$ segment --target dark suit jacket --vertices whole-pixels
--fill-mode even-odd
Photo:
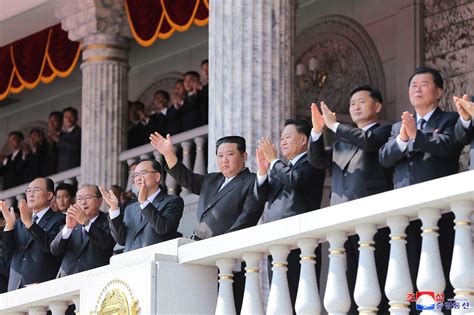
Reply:
[[[182,216],[184,205],[182,198],[175,196],[169,195],[162,191],[156,196],[157,197],[142,210],[138,201],[126,207],[119,216],[110,221],[110,228],[113,237],[118,244],[125,246],[125,252],[144,247],[150,245],[180,237],[181,233],[177,232],[180,220]]]
[[[415,141],[410,141],[406,152],[401,152],[396,142],[401,126],[401,122],[396,123],[392,127],[391,137],[386,144],[382,146],[379,152],[379,159],[382,165],[386,167],[395,167],[394,182],[394,187],[398,188],[457,173],[459,156],[462,149],[461,145],[454,139],[454,127],[458,118],[458,114],[451,112],[444,112],[438,107],[434,112],[422,131],[418,130]]]
[[[325,170],[312,167],[308,161],[308,157],[305,153],[296,163],[292,168],[286,165],[281,161],[277,161],[274,165],[269,175],[270,179],[267,179],[262,186],[262,192],[268,201],[268,208],[266,211],[265,222],[270,222],[292,216],[315,210],[320,208],[325,175]]]
[[[40,145],[34,153],[32,151],[26,156],[25,163],[25,182],[29,182],[39,177],[44,177],[50,174],[45,173],[49,170],[47,168],[48,166],[47,161],[48,157],[48,153],[49,149],[46,141]]]
[[[28,230],[19,218],[15,221],[15,229],[2,232],[4,251],[7,258],[11,258],[10,277],[8,285],[8,292],[22,287],[27,284],[38,283],[53,279],[56,277],[61,261],[61,257],[53,255],[50,250],[50,244],[59,231],[61,226],[65,223],[65,218],[64,214],[55,212],[49,209],[40,220],[38,224],[34,223]]]
[[[149,121],[146,127],[147,133],[147,139],[148,141],[149,134],[156,132],[160,133],[161,135],[166,136],[167,121],[167,117],[163,114],[161,112],[159,113],[155,113],[149,117]]]
[[[463,145],[467,145],[470,144],[470,169],[474,171],[474,129],[473,120],[471,117],[471,123],[470,127],[466,130],[462,125],[460,118],[459,119],[455,126],[455,137],[458,142]]]
[[[88,234],[87,231],[84,240],[82,237],[82,225],[78,224],[73,230],[69,238],[63,240],[61,229],[50,245],[51,252],[55,255],[63,256],[62,262],[58,273],[58,277],[62,277],[84,271],[102,266],[107,265],[112,254],[115,243],[110,231],[107,214],[99,212],[97,219],[91,224]]]
[[[166,115],[167,120],[166,133],[172,135],[180,133],[181,132],[180,111],[173,106],[175,105],[171,105],[168,109]]]
[[[208,84],[207,84],[203,86],[201,91],[199,91],[198,98],[198,105],[199,103],[201,121],[200,125],[207,125],[208,123],[209,104],[208,89]]]
[[[323,168],[332,155],[332,182],[331,205],[333,205],[383,192],[392,189],[393,185],[391,175],[392,170],[382,167],[378,160],[378,153],[379,149],[388,139],[390,135],[391,126],[383,126],[376,124],[366,131],[346,125],[340,124],[335,135],[335,140],[332,150],[325,152],[324,141],[322,136],[315,142],[311,142],[308,154],[308,159],[312,167]]]
[[[179,161],[172,169],[166,168],[167,173],[175,178],[180,185],[186,188],[193,193],[200,196],[198,201],[197,216],[198,221],[194,233],[199,239],[204,239],[256,225],[262,213],[265,200],[259,199],[258,188],[256,185],[256,175],[245,168],[238,174],[225,186],[219,190],[225,179],[222,173],[211,173],[204,175],[194,174]]]
[[[67,170],[76,167],[80,165],[81,149],[81,129],[78,125],[70,132],[62,132],[59,137],[59,141],[57,143],[57,164],[58,162],[57,171],[59,172]]]
[[[199,126],[201,121],[200,112],[199,98],[199,94],[195,94],[191,96],[187,96],[185,100],[183,105],[178,109],[180,121],[181,128],[181,132],[193,129]]]
[[[0,175],[3,175],[3,188],[6,189],[20,185],[25,183],[25,166],[26,168],[25,162],[22,157],[22,150],[20,150],[13,160],[11,153],[7,158],[7,164],[3,166],[3,159],[0,163]]]

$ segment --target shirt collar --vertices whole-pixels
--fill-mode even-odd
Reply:
[[[300,158],[304,156],[307,152],[303,152],[301,153],[289,161],[289,163],[292,163],[290,164],[295,165]]]
[[[160,111],[163,115],[167,116],[166,115],[168,108],[166,107],[164,108]]]
[[[15,150],[12,154],[11,159],[14,160],[14,159],[18,154],[20,151],[20,149]]]
[[[74,125],[69,128],[67,130],[68,133],[72,132],[76,126],[77,125]]]
[[[427,123],[434,112],[437,108],[436,106],[435,108],[426,114],[426,115],[422,117],[417,113],[416,115],[417,119],[417,123],[418,125],[419,121],[423,118]]]
[[[37,218],[36,223],[38,223],[48,210],[49,208],[49,206],[36,213]]]
[[[161,190],[159,187],[158,190],[147,198],[147,199],[149,202],[153,202],[153,201],[157,196],[160,192]]]
[[[374,123],[368,125],[360,129],[364,130],[362,131],[366,131],[368,130],[375,125],[379,123],[378,122],[374,122]]]

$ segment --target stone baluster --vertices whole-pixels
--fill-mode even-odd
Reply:
[[[48,305],[52,315],[64,315],[68,307],[68,302],[64,301],[52,301],[54,302],[50,302],[49,305]]]
[[[29,308],[28,309],[28,315],[45,315],[47,314],[47,310],[46,307],[42,306],[33,306]]]
[[[269,251],[272,257],[272,270],[273,272],[267,308],[267,314],[292,314],[293,312],[289,291],[287,275],[288,265],[287,258],[290,251],[290,245],[273,245],[269,247]]]
[[[164,158],[162,154],[156,150],[153,153],[153,155],[156,161],[158,161],[162,167],[162,171],[161,175],[160,184],[165,186],[165,179],[167,175],[165,171],[164,172],[164,167],[165,163],[163,161]]]
[[[329,315],[340,315],[345,314],[349,311],[351,304],[351,300],[347,282],[346,271],[346,261],[344,243],[347,239],[347,233],[343,231],[332,231],[327,234],[327,239],[330,245],[329,252],[329,268],[325,294],[324,299],[324,305]]]
[[[76,314],[80,314],[80,295],[76,295],[72,297],[72,300],[75,306],[75,312]]]
[[[452,314],[465,314],[471,311],[474,306],[474,290],[473,281],[474,277],[472,267],[474,261],[472,260],[473,254],[473,245],[471,237],[471,215],[474,209],[474,201],[456,201],[451,204],[451,209],[455,215],[455,236],[452,261],[449,275],[451,283],[454,287],[455,299],[461,303],[470,302],[471,310],[462,308],[452,310]]]
[[[131,171],[130,169],[131,165],[137,162],[137,159],[127,159],[126,164],[127,162],[127,178],[126,191],[132,190],[133,184],[133,179],[131,175]]]
[[[446,285],[441,259],[438,237],[438,221],[441,217],[440,209],[434,208],[424,208],[419,210],[419,217],[422,222],[422,245],[418,273],[416,283],[418,291],[433,291],[436,293],[443,293]],[[432,311],[422,311],[421,314],[429,314],[442,313],[440,309],[436,309]]]
[[[217,259],[216,265],[219,269],[219,286],[218,297],[215,314],[218,315],[229,315],[236,314],[233,291],[233,275],[232,271],[236,261],[235,259]]]
[[[356,281],[354,292],[354,298],[357,305],[359,313],[368,314],[377,314],[378,308],[381,298],[381,294],[377,274],[374,254],[375,248],[374,236],[377,231],[376,224],[366,224],[356,225],[356,232],[359,236],[359,257]]]
[[[315,250],[318,245],[318,239],[314,238],[305,238],[297,240],[297,244],[301,251],[301,256],[300,254],[301,262],[300,277],[295,305],[295,310],[297,314],[321,314],[321,304],[316,276],[315,266],[316,262]]]
[[[197,174],[199,174],[203,175],[207,173],[207,168],[206,163],[207,159],[205,150],[206,140],[208,140],[204,137],[195,137],[194,141],[196,145],[196,154],[193,172]]]
[[[405,231],[409,223],[408,217],[403,216],[395,216],[387,218],[387,224],[390,229],[390,254],[387,275],[384,291],[389,300],[390,309],[389,310],[391,315],[408,315],[410,311],[409,307],[410,303],[406,301],[406,295],[409,293],[413,293],[413,287],[409,269],[406,247],[406,236]]]
[[[188,169],[192,169],[191,153],[191,149],[193,144],[191,141],[184,141],[180,143],[182,148],[182,162]],[[181,191],[181,196],[185,196],[190,194],[189,190],[183,187]]]
[[[168,194],[173,195],[177,195],[178,193],[178,184],[176,180],[171,176],[166,176],[165,181],[165,183],[167,188]],[[175,153],[176,154],[178,150],[177,145],[173,145],[173,149]]]
[[[262,257],[261,253],[250,252],[248,253],[244,253],[242,257],[246,264],[245,272],[246,271],[245,278],[246,276],[245,288],[241,310],[241,314],[246,314],[250,315],[257,314],[264,314],[263,308],[262,299],[260,288],[259,275],[259,263]]]

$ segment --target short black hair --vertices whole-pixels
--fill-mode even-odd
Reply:
[[[350,92],[350,97],[351,97],[356,93],[360,91],[365,91],[369,92],[371,98],[377,102],[383,104],[383,98],[381,93],[378,89],[367,84],[360,84],[362,85],[355,86]]]
[[[179,84],[184,84],[184,80],[182,79],[177,79],[175,83],[175,86]]]
[[[49,114],[49,118],[53,116],[54,116],[58,117],[62,122],[62,113],[58,111],[54,111]]]
[[[65,107],[67,108],[63,109],[62,113],[64,116],[64,113],[69,112],[77,119],[78,115],[78,110],[73,107]]]
[[[221,138],[216,141],[216,155],[217,153],[218,148],[221,144],[228,143],[233,143],[237,144],[237,148],[239,152],[243,154],[244,153],[246,152],[246,142],[244,138],[240,136],[227,136]]]
[[[130,106],[129,109],[136,108],[137,110],[141,110],[144,111],[145,107],[145,106],[142,102],[138,101],[133,101],[135,102],[132,102],[128,105]]]
[[[408,82],[409,87],[410,85],[412,80],[415,75],[428,73],[432,75],[434,83],[435,83],[436,87],[443,89],[444,83],[444,81],[439,71],[429,67],[418,67],[415,71],[411,76]]]
[[[168,103],[170,100],[170,96],[168,92],[163,90],[159,90],[155,92],[154,96],[161,95]]]
[[[22,132],[18,131],[11,131],[9,134],[9,138],[10,136],[14,136],[16,137],[20,140],[24,140],[24,136]]]
[[[208,59],[204,59],[203,61],[202,59],[201,66],[203,66],[204,64],[208,64]]]
[[[66,183],[60,183],[56,188],[54,192],[56,196],[59,190],[63,190],[67,191],[70,196],[73,197],[75,196],[76,192],[76,190],[74,186],[70,184]]]
[[[137,164],[148,161],[151,162],[151,165],[153,169],[161,174],[162,172],[162,168],[160,162],[159,162],[155,159],[142,159],[138,161]]]
[[[200,80],[200,76],[198,72],[194,71],[187,71],[184,75],[184,77],[189,76],[187,75],[195,77],[196,79]]]
[[[285,122],[284,126],[286,127],[288,125],[295,125],[297,133],[304,134],[309,139],[311,132],[311,127],[307,121],[298,119],[287,119]]]

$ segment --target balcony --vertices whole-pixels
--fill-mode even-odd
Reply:
[[[81,314],[106,314],[108,310],[125,311],[129,314],[212,314],[235,314],[232,287],[232,270],[238,261],[244,260],[247,265],[246,286],[241,313],[250,314],[279,314],[292,313],[286,278],[286,257],[291,249],[300,248],[302,252],[300,282],[295,308],[298,314],[343,314],[348,310],[349,295],[353,295],[361,313],[375,313],[379,294],[384,294],[389,298],[391,314],[410,314],[406,295],[416,290],[440,293],[444,290],[444,281],[449,281],[455,289],[456,297],[465,306],[474,302],[473,263],[473,231],[471,225],[474,207],[474,170],[345,203],[197,242],[181,238],[112,257],[110,265],[0,295],[0,314],[44,314],[49,308],[53,315],[63,314],[68,304],[74,303]],[[438,242],[437,222],[443,212],[455,212],[455,238],[449,279],[444,279]],[[422,220],[422,244],[417,287],[413,289],[407,262],[405,230],[410,220]],[[388,225],[391,232],[389,265],[385,288],[380,288],[377,281],[372,241],[377,228]],[[359,234],[360,240],[357,283],[354,292],[347,291],[343,244],[347,237],[355,232]],[[261,259],[270,253],[274,258],[273,282],[269,290],[268,303],[263,304],[259,269]],[[323,264],[328,272],[322,275],[318,286],[314,272],[314,250],[317,246],[329,246],[329,253],[322,251]],[[473,310],[461,307],[452,314],[469,314]],[[431,310],[421,314],[437,314]]]

